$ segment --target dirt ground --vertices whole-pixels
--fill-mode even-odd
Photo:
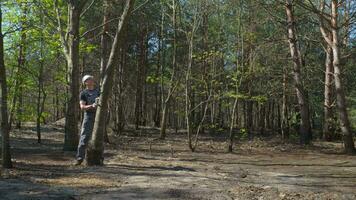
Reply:
[[[202,137],[196,153],[190,153],[185,142],[186,135],[182,133],[174,134],[169,134],[166,141],[159,141],[153,140],[158,134],[158,130],[150,129],[136,132],[130,131],[120,136],[110,137],[111,144],[106,145],[105,156],[105,166],[101,167],[73,166],[75,152],[62,152],[63,132],[62,127],[50,125],[43,128],[42,138],[43,144],[37,144],[35,128],[30,126],[12,132],[12,146],[14,169],[1,171],[0,186],[0,199],[56,199],[60,200],[69,199],[176,199],[243,199],[270,200],[313,199],[356,199],[356,156],[341,155],[341,144],[337,143],[315,142],[310,146],[302,148],[298,145],[281,143],[278,139],[256,139],[238,143],[234,154],[225,153],[223,137],[207,135]]]

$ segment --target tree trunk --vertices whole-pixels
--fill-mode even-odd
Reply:
[[[254,136],[253,133],[253,128],[252,130],[253,124],[253,101],[251,100],[247,100],[246,102],[245,100],[246,106],[246,112],[247,116],[246,117],[247,121],[246,125],[247,125],[246,127],[248,132],[248,136],[249,140],[252,140]]]
[[[325,73],[324,94],[324,115],[323,134],[323,138],[328,141],[331,141],[333,133],[333,119],[333,94],[333,64],[333,55],[332,48],[328,45],[327,50],[326,48]]]
[[[43,59],[44,41],[43,33],[41,30],[40,37],[40,50],[39,71],[37,79],[38,83],[38,87],[37,104],[37,115],[36,122],[37,142],[40,143],[41,143],[41,120],[43,109],[44,102],[46,98],[44,94],[42,98],[42,91],[44,91],[43,75],[44,69],[44,57]],[[42,29],[43,27],[43,15],[41,12],[40,21],[40,25]],[[43,101],[42,103],[42,99],[43,97]]]
[[[234,100],[234,104],[232,109],[231,118],[229,134],[229,141],[228,152],[231,153],[233,152],[233,147],[234,143],[235,133],[233,129],[234,128],[236,112],[238,107],[238,100],[237,96]]]
[[[289,138],[289,128],[287,104],[287,89],[288,77],[288,73],[287,69],[284,68],[283,71],[283,91],[281,116],[282,117],[281,121],[281,129],[282,139],[284,140],[288,138]]]
[[[68,1],[68,31],[66,35],[64,34],[61,23],[60,14],[57,0],[55,3],[56,10],[58,23],[64,54],[66,58],[67,62],[68,72],[68,80],[69,86],[68,101],[66,106],[65,121],[65,132],[64,145],[63,149],[66,151],[74,151],[77,149],[78,139],[79,104],[79,51],[80,37],[79,33],[80,23],[80,15],[83,7],[88,0],[83,0],[81,1]]]
[[[96,114],[92,136],[88,146],[86,160],[88,165],[103,165],[103,159],[104,145],[103,143],[104,129],[108,106],[108,101],[112,91],[113,80],[115,69],[118,63],[120,48],[123,42],[124,29],[128,20],[130,13],[134,3],[134,0],[126,0],[126,4],[117,27],[114,41],[112,45],[110,55],[104,75],[103,82],[101,88],[101,93],[99,101],[99,105],[97,109]]]
[[[331,23],[332,41],[333,59],[335,87],[337,100],[337,106],[339,111],[340,119],[339,118],[341,130],[343,137],[345,152],[348,154],[355,154],[355,148],[349,118],[347,110],[346,98],[345,95],[341,75],[340,55],[338,29],[339,31],[338,22],[338,0],[332,0],[331,5]]]
[[[104,10],[103,24],[104,24],[103,28],[103,32],[101,36],[101,54],[100,71],[100,75],[101,75],[100,79],[100,83],[102,84],[104,72],[106,67],[107,62],[108,46],[110,41],[109,30],[109,25],[108,21],[110,17],[110,9],[111,5],[109,1],[110,0],[104,0],[103,4]],[[108,123],[105,124],[104,133],[104,140],[106,143],[110,143],[108,135],[107,130]],[[109,110],[106,117],[109,118]],[[104,120],[107,122],[109,122],[109,120]]]
[[[189,40],[189,45],[188,52],[189,50],[188,57],[188,65],[186,74],[185,79],[185,114],[186,126],[188,142],[188,145],[190,149],[193,149],[192,144],[191,134],[192,134],[191,126],[192,124],[191,115],[191,111],[192,103],[190,95],[191,95],[191,84],[190,80],[192,63],[193,59],[193,36],[188,36]]]
[[[331,14],[330,21],[328,21],[330,25],[330,32],[328,32],[325,26],[324,21],[325,16],[319,15],[321,24],[320,29],[326,43],[331,47],[332,51],[332,56],[333,62],[332,62],[334,73],[334,77],[336,100],[337,106],[339,113],[339,119],[341,131],[343,138],[345,153],[350,154],[355,154],[355,149],[351,127],[347,109],[346,99],[343,87],[343,84],[341,74],[340,53],[339,44],[340,46],[339,39],[339,35],[338,16],[338,9],[340,5],[338,0],[331,0]],[[325,1],[322,1],[320,6],[321,8],[321,13],[323,13],[325,8]]]
[[[260,133],[263,137],[265,130],[265,123],[266,107],[266,103],[261,104],[263,103],[259,104],[260,110],[260,116],[259,123],[260,129]]]
[[[299,131],[300,135],[300,143],[304,145],[310,143],[310,134],[311,136],[310,129],[310,122],[309,115],[308,100],[306,96],[302,80],[301,72],[302,64],[300,52],[297,41],[295,30],[295,23],[294,18],[292,0],[286,0],[285,8],[287,17],[288,40],[290,48],[290,52],[293,62],[293,71],[294,83],[297,97],[300,111],[301,119],[301,123]]]
[[[3,168],[12,168],[11,155],[10,150],[9,133],[8,115],[7,100],[7,89],[6,74],[6,70],[4,60],[4,45],[3,41],[4,36],[2,33],[2,12],[1,3],[0,6],[0,101],[1,99],[0,109],[1,113],[0,118],[1,125],[0,130],[2,137],[2,164]]]
[[[162,106],[162,113],[161,124],[160,135],[160,139],[165,139],[166,135],[166,125],[168,109],[168,104],[170,103],[172,95],[173,95],[175,85],[174,80],[175,80],[176,60],[177,45],[176,36],[176,28],[177,30],[176,21],[176,16],[177,18],[176,9],[177,5],[176,4],[176,0],[172,0],[172,6],[173,12],[172,16],[173,32],[173,47],[172,66],[172,73],[170,79],[168,91],[166,98],[162,101],[163,105]],[[162,22],[161,27],[163,33],[163,22],[163,20]],[[163,19],[164,21],[164,16],[162,16],[162,21]]]
[[[142,86],[143,70],[140,68],[145,66],[141,65],[143,64],[143,49],[144,43],[143,34],[141,31],[140,40],[140,46],[139,44],[140,53],[141,54],[137,55],[136,71],[136,84],[135,103],[135,129],[138,130],[140,125],[142,125],[142,105],[143,95]],[[142,30],[142,23],[140,23],[140,25],[139,29]]]

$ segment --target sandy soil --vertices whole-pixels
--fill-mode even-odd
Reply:
[[[12,132],[12,144],[15,169],[1,171],[0,186],[0,199],[100,199],[246,199],[281,199],[285,200],[296,199],[356,199],[356,161],[355,156],[348,156],[340,154],[341,144],[336,143],[316,142],[310,146],[302,148],[298,145],[281,143],[278,139],[256,139],[252,141],[241,141],[233,154],[225,154],[223,137],[217,135],[213,136],[203,136],[197,152],[191,153],[186,146],[184,134],[169,134],[166,141],[153,140],[158,134],[158,130],[150,129],[136,132],[130,131],[120,136],[110,137],[112,143],[106,146],[105,157],[105,166],[99,167],[73,166],[75,152],[62,152],[63,128],[56,126],[47,126],[43,128],[43,144],[37,144],[34,126]]]

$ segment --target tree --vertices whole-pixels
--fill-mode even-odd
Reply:
[[[332,50],[332,58],[333,62],[332,62],[334,73],[334,77],[335,91],[337,99],[337,107],[339,111],[339,116],[340,126],[343,138],[345,152],[349,154],[355,154],[355,149],[351,127],[349,118],[347,110],[346,99],[344,91],[342,79],[341,77],[342,73],[340,61],[340,52],[339,45],[340,47],[339,36],[339,30],[340,28],[338,22],[338,12],[340,5],[338,0],[331,0],[331,15],[329,22],[330,26],[331,34],[327,34],[326,28],[324,25],[325,15],[323,14],[320,15],[321,27],[321,32],[325,40]],[[323,1],[321,5],[321,13],[324,13],[325,5],[325,1]]]
[[[324,97],[324,114],[323,133],[323,137],[328,141],[332,140],[332,135],[334,127],[333,108],[333,96],[334,91],[332,85],[333,87],[333,55],[331,46],[327,45],[325,52],[326,56],[325,61],[325,66]]]
[[[330,53],[328,56],[333,60],[329,64],[333,66],[333,74],[335,89],[336,98],[336,102],[339,114],[339,121],[343,140],[344,144],[345,153],[350,154],[355,154],[355,149],[352,132],[351,130],[351,126],[347,110],[346,97],[343,84],[342,77],[342,72],[341,68],[342,66],[340,62],[341,57],[340,48],[341,45],[339,37],[339,32],[342,26],[347,26],[351,23],[348,19],[344,24],[339,25],[338,20],[339,7],[343,5],[337,0],[333,0],[326,6],[326,0],[320,1],[320,10],[309,0],[309,4],[300,2],[299,5],[308,10],[314,13],[319,17],[320,25],[320,31],[330,51],[331,47],[332,53],[332,58]],[[326,7],[330,9],[330,14],[325,11]],[[327,89],[325,93],[329,90]]]
[[[300,131],[300,144],[309,144],[311,137],[311,130],[309,112],[309,105],[305,90],[302,81],[301,71],[302,65],[302,60],[299,49],[297,41],[295,23],[293,9],[293,1],[289,0],[286,0],[285,7],[287,18],[288,41],[290,48],[290,53],[292,58],[293,64],[293,71],[294,83],[297,97],[299,106],[299,110],[301,117],[301,123],[299,133]]]
[[[126,28],[126,25],[133,6],[134,4],[134,0],[126,0],[125,8],[121,16],[118,24],[115,36],[114,41],[111,48],[110,55],[103,77],[103,81],[101,87],[101,93],[99,101],[99,107],[97,108],[92,137],[90,141],[88,146],[86,160],[88,165],[103,165],[103,151],[104,153],[103,144],[103,140],[105,128],[106,118],[108,106],[108,100],[111,93],[112,93],[113,79],[115,68],[117,66],[119,57],[119,50],[122,44],[123,40],[124,29]]]
[[[100,69],[100,75],[101,73],[100,81],[102,84],[104,72],[107,64],[107,58],[109,42],[110,42],[109,29],[110,27],[108,22],[110,17],[110,12],[111,2],[108,0],[104,0],[103,3],[104,12],[103,21],[103,31],[101,37],[101,50]],[[105,133],[104,138],[105,142],[109,143],[109,140],[107,132],[107,128],[108,124],[106,124],[105,127]],[[109,117],[109,111],[107,117],[108,119]],[[108,122],[108,120],[105,121]]]
[[[172,12],[172,16],[173,36],[172,41],[173,39],[173,45],[172,66],[172,71],[170,77],[167,95],[164,98],[164,93],[162,93],[163,98],[162,99],[162,115],[160,125],[160,139],[165,139],[166,135],[167,118],[169,109],[168,107],[171,100],[171,98],[177,86],[177,83],[173,82],[175,81],[177,62],[176,64],[177,44],[177,24],[176,20],[177,16],[177,4],[176,0],[172,0],[172,6],[171,4]],[[162,27],[164,18],[162,15]],[[163,76],[163,73],[160,75]],[[163,13],[164,9],[162,9]],[[161,14],[164,15],[164,13]]]
[[[1,124],[0,129],[2,137],[2,166],[5,168],[12,168],[11,155],[10,150],[9,133],[10,128],[9,125],[8,118],[7,97],[7,87],[6,70],[4,60],[4,36],[2,32],[2,8],[0,3],[0,98],[1,102],[0,107],[1,112],[0,119]]]
[[[58,4],[58,0],[56,0],[55,3],[56,15],[57,13],[58,30],[60,33],[61,43],[63,48],[63,52],[65,56],[67,63],[68,68],[69,96],[69,100],[66,106],[65,129],[65,134],[64,145],[63,149],[70,151],[76,150],[78,141],[78,131],[79,109],[79,51],[80,37],[79,33],[80,23],[80,19],[81,13],[87,1],[87,0],[68,1],[68,28],[65,34],[63,29],[60,8]]]

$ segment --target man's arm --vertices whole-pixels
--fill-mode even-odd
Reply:
[[[95,105],[91,104],[93,105],[86,105],[87,101],[87,98],[84,91],[83,90],[80,94],[80,108],[83,112],[84,111],[92,109],[95,109]]]
[[[86,105],[86,102],[81,100],[80,103],[80,109],[84,111],[92,109],[95,109],[95,105],[94,104],[90,105]]]

